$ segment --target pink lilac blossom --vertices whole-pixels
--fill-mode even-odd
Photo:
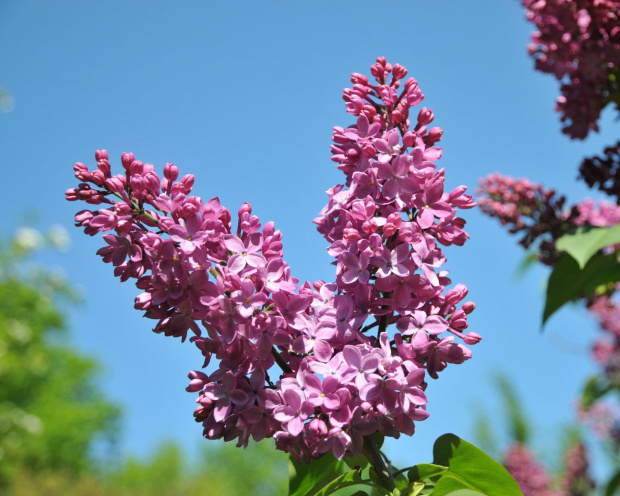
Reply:
[[[543,263],[551,265],[556,261],[554,241],[566,232],[573,225],[573,220],[579,213],[574,209],[565,209],[566,197],[557,195],[554,189],[545,189],[542,185],[531,182],[527,179],[517,179],[496,173],[480,179],[478,193],[483,195],[477,200],[482,211],[492,217],[496,217],[502,225],[508,226],[510,234],[524,233],[519,243],[526,249],[541,238],[540,247],[540,258]]]
[[[595,402],[586,409],[580,402],[577,406],[577,414],[579,421],[589,427],[600,441],[605,442],[610,442],[616,452],[620,449],[620,413],[617,403],[605,400],[600,400]]]
[[[121,155],[124,174],[112,175],[107,151],[96,151],[97,168],[91,172],[83,163],[74,167],[81,184],[65,193],[68,200],[82,200],[101,208],[78,212],[75,223],[91,236],[102,232],[107,245],[98,252],[122,281],[133,278],[141,292],[134,305],[155,321],[154,332],[191,341],[203,355],[203,369],[215,358],[219,361],[215,372],[191,371],[188,391],[199,393],[194,416],[208,439],[236,440],[238,446],[272,437],[278,448],[306,461],[330,451],[338,458],[361,453],[364,436],[378,432],[391,437],[414,434],[415,422],[427,418],[426,375],[434,378],[451,363],[456,365],[472,357],[468,346],[481,341],[479,334],[465,332],[474,303],[465,302],[467,287],[459,283],[451,289],[441,246],[462,245],[469,237],[456,210],[476,206],[464,185],[445,192],[444,170],[434,164],[441,157],[440,128],[428,128],[435,115],[427,108],[420,109],[412,127],[408,114],[424,98],[415,79],[406,77],[407,69],[379,58],[371,69],[376,85],[360,74],[352,74],[353,87],[343,90],[347,111],[357,117],[356,125],[334,128],[332,158],[346,175],[345,184],[330,188],[328,203],[314,222],[330,244],[327,251],[335,258],[335,282],[298,282],[282,255],[282,235],[270,221],[262,226],[248,202],[239,209],[237,227],[233,233],[231,213],[216,198],[206,201],[191,195],[193,175],[180,177],[177,166],[165,164],[163,177],[128,153]]]
[[[536,459],[533,453],[523,444],[519,443],[515,443],[507,450],[504,460],[504,465],[507,470],[516,480],[524,496],[564,496],[564,492],[552,490],[552,479],[543,466]]]
[[[561,95],[557,100],[556,110],[561,113],[561,120],[564,124],[563,132],[573,138],[584,139],[591,130],[598,131],[597,121],[603,108],[610,102],[620,103],[620,87],[618,82],[620,74],[620,1],[616,0],[523,0],[527,19],[535,24],[537,30],[533,34],[528,50],[535,60],[536,69],[554,75],[561,84]]]
[[[555,241],[571,229],[578,226],[609,227],[620,223],[620,206],[606,201],[595,202],[590,199],[586,199],[573,206],[566,206],[566,197],[557,195],[554,189],[545,189],[542,185],[531,182],[527,179],[517,179],[495,173],[480,180],[478,192],[481,196],[478,201],[483,212],[498,219],[502,225],[508,226],[510,234],[523,233],[523,237],[519,242],[524,248],[528,248],[534,243],[539,241],[540,260],[547,265],[553,265],[558,260],[555,252]]]
[[[582,442],[576,442],[570,448],[564,456],[565,471],[561,481],[561,487],[566,494],[572,496],[587,496],[591,495],[596,486],[589,472],[589,462],[586,447]]]

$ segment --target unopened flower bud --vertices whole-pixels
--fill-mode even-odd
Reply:
[[[430,129],[428,134],[426,138],[429,144],[429,146],[431,146],[442,139],[443,131],[440,127],[434,127]]]
[[[393,74],[394,79],[398,80],[399,79],[403,79],[407,74],[407,69],[403,66],[399,64],[394,64],[392,72]]]
[[[467,314],[469,314],[473,312],[476,306],[474,302],[464,302],[462,306],[462,310]]]
[[[420,111],[418,115],[417,120],[419,124],[424,125],[431,123],[434,119],[434,114],[431,109],[429,109],[425,107],[423,107]]]
[[[352,73],[351,76],[351,82],[354,84],[360,84],[366,86],[368,85],[368,79],[365,75],[358,73]]]
[[[469,345],[474,345],[480,342],[482,338],[478,333],[472,332],[466,333],[463,337],[464,342]]]
[[[115,175],[105,181],[105,185],[111,192],[116,193],[121,193],[125,189],[126,180],[125,176],[121,175]]]
[[[125,152],[126,153],[122,153],[121,157],[122,165],[126,172],[129,172],[130,167],[133,161],[134,163],[135,159],[135,155],[133,153],[129,153]]]
[[[103,160],[107,160],[109,159],[107,150],[103,149],[104,150],[96,150],[95,155],[95,157],[98,162]]]
[[[179,171],[178,167],[171,163],[167,163],[164,167],[164,177],[169,181],[174,181],[178,178],[179,172]]]
[[[192,187],[194,183],[194,175],[190,174],[186,174],[181,180],[181,184],[183,185],[183,192],[188,195],[191,191]]]

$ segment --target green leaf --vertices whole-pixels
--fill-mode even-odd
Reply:
[[[605,493],[605,496],[613,496],[617,494],[618,489],[620,489],[620,471],[619,471],[615,473],[615,474],[612,478],[607,485]]]
[[[363,484],[359,470],[352,470],[334,479],[317,491],[312,491],[308,493],[308,496],[327,496],[337,491],[342,488],[355,485]]]
[[[606,255],[598,254],[591,258],[583,269],[580,269],[578,264],[573,257],[566,255],[559,260],[551,274],[548,281],[545,307],[543,317],[543,326],[549,317],[565,304],[580,297],[589,295],[595,291],[599,286],[620,280],[620,266],[614,254]]]
[[[461,439],[453,434],[446,434],[437,439],[434,446],[434,464],[448,467],[448,469],[435,485],[433,496],[445,496],[453,492],[463,489],[467,489],[488,496],[523,496],[517,483],[504,467],[475,446]]]
[[[522,407],[523,403],[520,399],[514,387],[513,382],[509,381],[507,377],[501,374],[495,374],[495,381],[503,399],[504,416],[508,419],[508,425],[512,440],[526,445],[531,435],[530,430],[531,427],[528,422],[527,417]]]
[[[368,459],[362,454],[355,456],[344,457],[343,460],[347,466],[353,469],[359,468],[363,469],[369,464]]]
[[[600,250],[608,246],[620,243],[620,224],[610,228],[606,227],[583,227],[579,228],[573,233],[567,234],[561,237],[557,240],[556,245],[558,251],[565,251],[575,259],[578,263],[580,268],[585,267],[588,261],[595,254]]]
[[[449,493],[449,495],[447,496],[479,496],[482,494],[478,492],[468,489],[462,489]]]
[[[432,494],[436,496],[450,495],[463,490],[470,491],[477,496],[488,496],[483,493],[473,491],[473,486],[458,478],[451,475],[445,475],[436,483],[435,488]]]
[[[531,251],[526,253],[526,255],[521,261],[513,274],[513,278],[518,280],[522,279],[529,270],[533,267],[534,263],[538,261],[538,251]]]
[[[421,482],[414,481],[414,482],[409,483],[406,487],[403,492],[403,496],[418,496],[424,488],[425,484]]]
[[[596,401],[613,389],[609,383],[603,382],[601,376],[595,375],[589,379],[584,388],[582,395],[582,403],[584,408],[588,408]]]
[[[309,464],[299,463],[289,457],[289,496],[304,496],[314,494],[323,487],[344,473],[344,462],[337,460],[331,453],[327,453],[320,458],[313,460]]]
[[[414,466],[409,470],[408,475],[409,480],[413,482],[418,481],[424,481],[440,475],[447,471],[449,467],[440,465],[430,464],[419,464]]]

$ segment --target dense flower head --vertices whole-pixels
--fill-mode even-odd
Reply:
[[[273,436],[278,448],[306,461],[330,451],[337,457],[361,453],[363,438],[376,432],[395,437],[414,434],[415,421],[427,419],[426,376],[434,378],[450,363],[457,364],[471,358],[469,347],[482,339],[477,333],[467,331],[467,318],[476,305],[464,301],[469,290],[462,284],[451,285],[440,245],[461,245],[469,238],[456,210],[476,205],[463,186],[444,192],[444,171],[435,168],[442,151],[433,145],[442,137],[440,128],[427,128],[435,117],[427,107],[419,110],[414,128],[410,129],[409,112],[424,98],[414,78],[404,79],[408,70],[379,58],[371,70],[377,85],[358,73],[352,76],[353,87],[343,90],[348,112],[358,117],[355,126],[334,129],[333,158],[346,176],[345,184],[330,188],[328,204],[314,222],[330,244],[328,251],[336,260],[335,282],[298,282],[282,255],[282,235],[271,222],[262,225],[247,202],[239,209],[235,231],[231,213],[215,198],[205,201],[191,194],[194,178],[190,174],[180,177],[178,167],[167,163],[161,178],[152,165],[140,162],[131,154],[122,154],[123,174],[112,175],[107,151],[96,151],[97,169],[76,163],[75,172],[81,184],[65,193],[68,200],[81,200],[103,208],[78,212],[75,223],[91,236],[101,232],[106,245],[97,252],[123,282],[132,278],[141,291],[134,306],[156,321],[154,332],[185,339],[187,335],[204,357],[203,369],[216,357],[215,372],[191,371],[188,391],[200,393],[194,415],[208,439],[236,440],[239,446]]]
[[[596,186],[599,190],[616,199],[616,203],[620,204],[620,141],[614,145],[604,149],[604,156],[596,156],[584,159],[579,170],[581,179],[591,188]]]
[[[565,467],[561,485],[566,494],[572,496],[587,496],[591,494],[595,488],[595,484],[589,472],[589,461],[586,446],[581,442],[576,442],[569,448],[564,457],[564,463]]]
[[[545,189],[542,185],[531,182],[527,179],[517,179],[496,173],[480,180],[478,193],[482,195],[478,200],[481,210],[492,217],[496,217],[500,221],[501,225],[508,226],[511,234],[522,233],[523,235],[519,242],[526,249],[536,242],[540,241],[541,260],[548,264],[554,261],[554,241],[559,237],[564,234],[578,213],[575,209],[569,209],[565,208],[566,198],[557,194],[554,189]]]
[[[507,470],[516,480],[524,496],[563,496],[562,492],[553,490],[552,485],[552,478],[541,463],[537,460],[534,454],[524,444],[516,443],[509,447],[505,455],[504,461],[504,465]]]
[[[539,257],[542,262],[552,266],[557,260],[557,253],[555,253],[555,241],[570,230],[578,226],[609,227],[620,223],[620,206],[610,202],[586,199],[572,206],[566,206],[566,197],[558,195],[553,189],[545,189],[542,185],[533,183],[527,179],[518,179],[495,173],[480,180],[478,193],[482,195],[478,200],[481,210],[490,216],[498,219],[502,225],[508,226],[511,234],[524,233],[519,243],[526,249],[536,242],[540,252]]]
[[[597,121],[603,108],[610,102],[620,103],[620,0],[523,0],[527,19],[535,24],[537,30],[532,35],[532,40],[528,48],[529,52],[535,59],[536,69],[553,75],[561,82],[561,95],[557,101],[557,108],[565,125],[562,131],[572,138],[584,139],[591,130],[598,131]]]
[[[577,413],[579,421],[589,427],[600,441],[609,443],[615,452],[620,451],[620,413],[617,403],[607,400],[599,400],[590,405],[586,408],[581,402],[577,406]]]

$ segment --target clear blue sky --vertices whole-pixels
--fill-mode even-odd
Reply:
[[[46,255],[45,263],[61,267],[82,292],[86,302],[71,314],[73,342],[105,364],[104,389],[125,408],[123,451],[146,455],[163,438],[178,438],[190,451],[202,444],[201,427],[193,422],[194,395],[185,392],[187,371],[199,367],[202,358],[191,345],[150,333],[152,323],[133,310],[134,286],[119,283],[94,253],[103,241],[87,237],[73,227],[73,214],[81,206],[64,201],[64,190],[75,186],[72,167],[77,160],[94,166],[94,150],[105,147],[119,171],[121,152],[130,151],[161,169],[168,160],[197,177],[194,192],[205,199],[217,195],[233,212],[247,199],[263,221],[273,219],[284,234],[285,257],[299,279],[334,279],[325,242],[311,222],[326,201],[325,190],[343,179],[329,158],[331,127],[351,125],[340,94],[352,71],[365,73],[379,54],[406,66],[419,83],[444,132],[442,165],[450,188],[464,183],[474,191],[478,178],[497,171],[554,186],[575,201],[592,194],[575,179],[580,160],[614,142],[619,130],[610,113],[604,116],[601,133],[579,143],[563,137],[553,106],[559,88],[552,77],[535,72],[526,51],[530,30],[518,1],[397,1],[386,3],[341,0],[337,2],[163,2],[149,1],[59,2],[0,0],[0,83],[16,100],[13,112],[0,115],[0,169],[4,183],[2,234],[7,235],[28,212],[38,212],[40,228],[59,223],[71,231],[72,249],[67,255]],[[456,281],[466,283],[477,306],[470,327],[484,336],[469,363],[451,367],[428,387],[430,419],[419,424],[415,437],[388,444],[388,454],[400,463],[430,461],[433,439],[448,431],[472,439],[475,412],[484,411],[501,433],[504,420],[490,376],[496,371],[503,371],[516,385],[536,430],[537,445],[553,459],[559,427],[572,420],[574,399],[592,368],[587,348],[597,329],[582,309],[565,309],[550,321],[544,334],[540,331],[545,270],[538,267],[518,282],[512,276],[524,253],[497,223],[475,211],[466,211],[471,241],[463,248],[449,249],[447,266]]]

